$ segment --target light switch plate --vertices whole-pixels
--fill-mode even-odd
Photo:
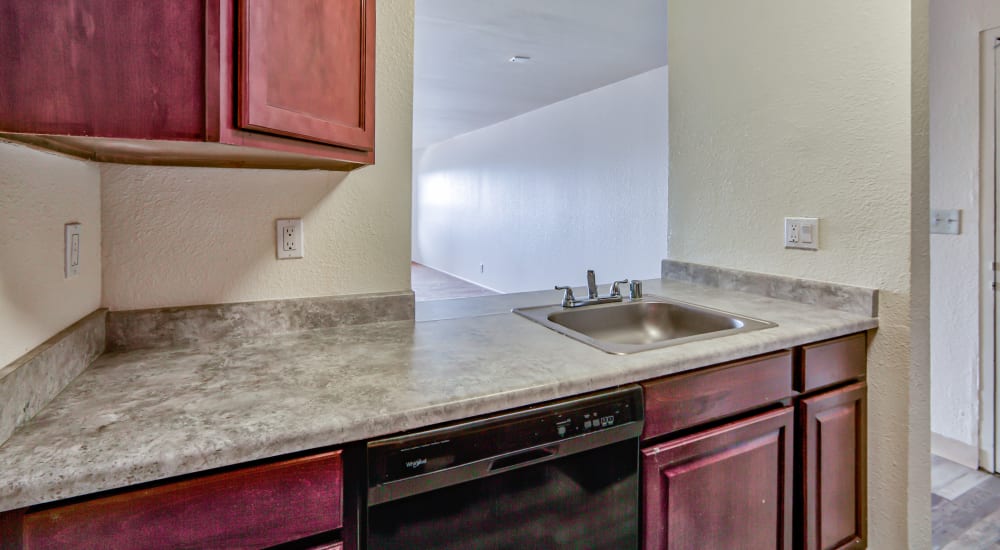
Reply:
[[[817,250],[819,241],[819,218],[793,217],[786,217],[784,220],[784,244],[785,248],[789,248],[813,250]]]
[[[276,221],[276,250],[278,259],[292,259],[303,258],[304,254],[304,239],[302,219],[280,219]]]
[[[77,276],[80,268],[81,224],[77,223],[69,223],[65,225],[65,248],[64,277],[67,279]]]
[[[931,212],[930,232],[936,234],[960,234],[961,214],[961,210],[949,210],[933,209]]]

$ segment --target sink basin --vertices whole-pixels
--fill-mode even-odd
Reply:
[[[683,302],[647,295],[643,299],[565,309],[560,305],[516,308],[513,312],[558,332],[612,354],[626,354],[738,333],[778,326],[773,323],[745,316]]]

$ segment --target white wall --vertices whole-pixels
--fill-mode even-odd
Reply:
[[[933,208],[962,209],[962,233],[958,235],[931,235],[931,320],[932,431],[945,438],[937,437],[934,451],[971,466],[977,465],[979,438],[979,311],[979,245],[980,201],[979,160],[980,120],[979,103],[980,87],[979,32],[1000,25],[1000,2],[980,0],[931,0],[931,49],[930,62],[931,112],[931,203]]]
[[[333,172],[162,167],[103,165],[104,304],[114,310],[402,290],[409,289],[410,208],[413,33],[413,0],[378,3],[376,78],[376,164],[345,175]],[[276,261],[274,220],[285,217],[302,217],[304,225],[305,259]]]
[[[599,281],[659,277],[659,262],[666,249],[667,150],[667,70],[665,66],[429,147],[422,157],[414,177],[416,222],[413,257],[418,262],[505,293],[549,288],[556,284],[584,285],[586,269],[595,269]]]
[[[907,1],[871,2],[856,0],[823,3],[779,0],[763,3],[738,0],[670,1],[669,42],[671,76],[670,133],[669,256],[675,259],[877,288],[881,290],[880,325],[869,349],[869,509],[871,548],[929,547],[929,441],[927,409],[926,323],[925,247],[927,240],[925,127],[926,106],[922,80],[925,6]],[[783,216],[820,216],[820,251],[814,252],[782,248]]]
[[[411,249],[410,247],[411,260],[419,260],[419,235],[420,217],[419,198],[420,188],[418,184],[419,178],[419,167],[427,148],[415,148],[412,152],[412,168],[411,175],[412,179],[411,190],[412,197],[411,226]]]
[[[22,145],[0,142],[0,368],[8,364],[100,306],[101,288],[101,260],[100,177],[97,165],[34,150]],[[81,222],[81,255],[79,276],[64,280],[64,223]]]

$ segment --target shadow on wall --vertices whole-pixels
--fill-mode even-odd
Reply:
[[[100,252],[100,181],[98,168],[94,164],[32,149],[25,146],[0,142],[0,367],[38,345],[56,333],[99,307],[101,291]],[[64,279],[64,223],[82,223],[80,273],[72,279]]]
[[[331,200],[348,174],[324,171],[304,171],[102,165],[104,304],[113,310],[121,310],[328,295],[336,286],[329,268],[335,261],[339,241],[349,238],[339,221],[346,202]],[[277,261],[275,246],[275,219],[298,218],[303,219],[305,258]]]

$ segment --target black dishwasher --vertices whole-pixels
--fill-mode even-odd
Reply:
[[[372,550],[411,549],[620,549],[639,548],[638,444],[643,420],[642,390],[636,385],[368,443],[366,545]]]

